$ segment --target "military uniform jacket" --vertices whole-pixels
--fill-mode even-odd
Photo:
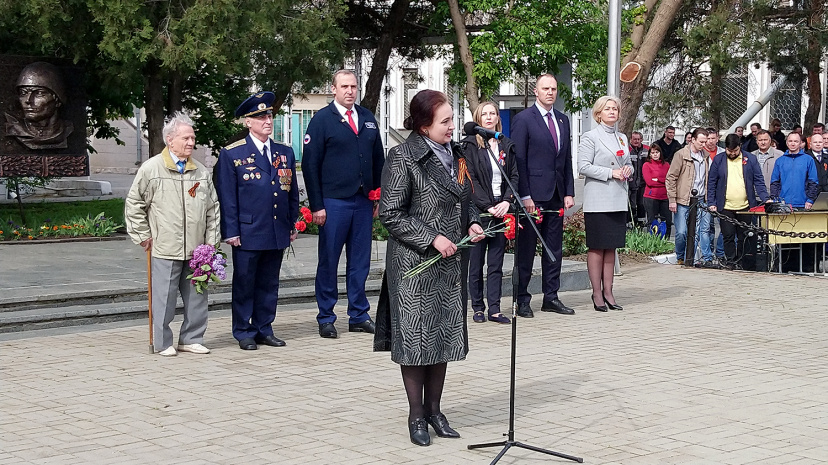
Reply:
[[[221,236],[225,239],[239,236],[242,250],[259,250],[286,249],[290,244],[290,234],[299,215],[299,194],[295,171],[295,157],[291,147],[270,141],[273,164],[268,167],[268,161],[259,151],[248,135],[245,139],[238,141],[223,148],[220,153],[216,169],[216,186],[220,204],[221,218]]]
[[[352,106],[358,117],[357,135],[354,133],[349,124],[341,115],[333,102],[321,109],[314,115],[308,126],[304,139],[302,169],[311,211],[318,211],[325,208],[323,198],[347,198],[356,194],[362,189],[362,194],[367,197],[370,191],[380,187],[380,180],[384,162],[384,152],[379,130],[375,117],[370,111],[357,105]]]

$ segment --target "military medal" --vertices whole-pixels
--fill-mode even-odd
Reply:
[[[261,179],[261,174],[260,172],[256,172],[255,175],[256,179]]]
[[[249,174],[247,173],[246,172],[243,176],[243,178],[245,181],[249,179]]]

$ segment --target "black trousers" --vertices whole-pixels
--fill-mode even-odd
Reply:
[[[659,200],[644,197],[644,205],[647,215],[647,220],[648,226],[655,218],[661,218],[667,225],[666,236],[669,240],[670,235],[671,235],[672,221],[673,216],[669,209],[669,204],[668,200]]]
[[[734,225],[724,219],[719,222],[723,239],[725,258],[728,264],[740,264],[744,254],[745,237],[746,229],[743,227]],[[737,215],[737,213],[749,210],[746,208],[741,210],[731,210],[723,209],[720,213],[724,216],[741,221],[749,219],[743,215]]]
[[[488,305],[488,314],[493,315],[501,312],[500,305],[503,270],[502,269],[507,240],[503,233],[499,233],[493,236],[485,238],[477,243],[470,251],[469,274],[469,290],[473,312],[485,311],[484,296],[483,273],[484,263],[488,264],[486,275],[486,301]],[[498,218],[491,222],[501,222]]]
[[[536,207],[543,210],[552,211],[544,214],[541,224],[537,225],[540,233],[549,247],[555,260],[554,264],[544,251],[541,257],[543,301],[547,302],[558,298],[558,291],[560,287],[560,281],[562,254],[563,219],[554,212],[563,207],[563,199],[556,193],[554,198],[546,202],[535,202]],[[538,241],[537,236],[525,217],[520,221],[523,226],[518,232],[516,258],[518,262],[518,289],[516,290],[518,303],[529,303],[532,297],[528,290],[529,283],[531,279]]]

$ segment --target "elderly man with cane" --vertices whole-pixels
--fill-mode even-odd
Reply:
[[[189,262],[196,247],[202,244],[214,245],[219,243],[219,205],[211,175],[205,166],[191,157],[195,142],[192,119],[178,111],[165,124],[163,132],[166,148],[143,164],[137,174],[126,199],[125,218],[128,232],[134,243],[139,244],[150,254],[150,301],[151,341],[154,351],[163,356],[177,356],[170,325],[175,315],[176,293],[180,291],[184,305],[184,317],[179,336],[178,351],[205,354],[211,351],[203,345],[203,336],[206,330],[208,316],[207,293],[198,293],[192,281],[186,278],[190,273]]]

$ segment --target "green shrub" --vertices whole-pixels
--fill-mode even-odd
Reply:
[[[618,250],[621,253],[638,253],[648,255],[657,255],[671,252],[675,250],[674,243],[658,235],[651,234],[648,230],[637,228],[627,231],[626,238],[626,247]]]
[[[580,210],[569,216],[564,218],[563,239],[563,256],[577,255],[586,253],[588,249],[586,245],[584,215],[582,210]]]

